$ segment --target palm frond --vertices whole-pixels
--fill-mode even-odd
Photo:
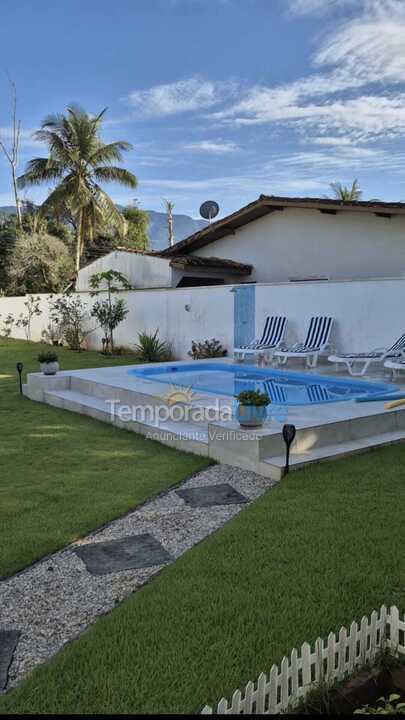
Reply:
[[[121,162],[122,158],[122,153],[131,149],[132,147],[131,143],[123,141],[118,141],[108,144],[101,144],[95,151],[90,160],[91,164],[94,166],[115,161]]]
[[[99,186],[96,183],[94,186],[95,196],[97,204],[102,211],[107,224],[109,224],[117,229],[121,232],[125,232],[126,223],[125,219],[107,193]]]
[[[99,166],[94,168],[94,176],[98,181],[107,182],[116,182],[127,187],[134,188],[137,186],[137,180],[136,176],[126,169],[113,166]]]
[[[49,129],[52,131],[60,132],[63,129],[64,125],[65,116],[61,113],[50,114],[45,117],[42,123],[41,129]]]
[[[34,158],[27,164],[25,173],[18,178],[18,185],[21,189],[29,186],[38,185],[44,182],[52,182],[64,176],[65,166],[58,162],[48,158]]]

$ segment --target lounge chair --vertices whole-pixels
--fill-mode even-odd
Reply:
[[[390,369],[392,372],[393,378],[399,378],[401,371],[405,371],[405,357],[401,358],[391,359],[384,362],[384,367]]]
[[[351,376],[363,376],[367,371],[370,365],[374,363],[383,363],[387,360],[401,359],[405,351],[405,333],[389,348],[384,347],[375,349],[369,352],[357,353],[343,353],[336,355],[329,356],[328,360],[336,364],[341,363],[345,365]]]
[[[289,348],[277,350],[273,355],[278,358],[279,364],[285,365],[289,358],[305,358],[307,367],[312,368],[316,367],[318,360],[319,354],[323,353],[328,348],[329,340],[334,320],[332,317],[324,316],[316,316],[311,319],[305,341],[302,343],[296,343]]]
[[[266,319],[263,332],[260,338],[257,338],[247,345],[234,348],[234,356],[239,356],[242,361],[246,355],[254,355],[262,353],[268,356],[273,354],[274,350],[278,348],[283,340],[285,333],[287,321],[287,317],[273,316],[268,316]]]

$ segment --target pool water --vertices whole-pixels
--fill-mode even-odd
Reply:
[[[234,396],[245,390],[257,390],[267,393],[273,403],[281,405],[298,405],[319,404],[352,400],[372,395],[376,396],[396,390],[393,385],[378,383],[312,375],[270,368],[255,368],[237,365],[211,362],[200,362],[196,364],[175,364],[130,369],[130,374],[177,387],[188,388],[196,393],[201,392],[225,396]]]

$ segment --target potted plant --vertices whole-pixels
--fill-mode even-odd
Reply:
[[[241,427],[257,428],[262,426],[266,417],[267,410],[266,409],[271,402],[271,401],[268,395],[257,390],[248,390],[240,392],[235,398],[238,402],[237,413],[237,418]]]
[[[58,357],[56,353],[49,351],[47,352],[43,352],[38,355],[38,360],[40,364],[40,368],[44,375],[55,375],[59,369]]]

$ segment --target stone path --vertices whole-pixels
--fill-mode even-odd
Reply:
[[[263,494],[275,482],[248,471],[218,464],[190,478],[180,486],[154,498],[132,512],[14,576],[0,582],[0,691],[14,686],[38,664],[45,661],[82,632],[101,615],[110,611],[130,594],[135,592],[163,568],[223,525],[241,511],[245,505]]]

